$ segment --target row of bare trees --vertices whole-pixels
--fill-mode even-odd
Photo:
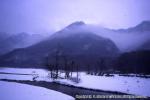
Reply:
[[[76,82],[79,82],[79,73],[78,75],[79,71],[78,65],[73,59],[72,61],[71,57],[63,52],[62,48],[58,47],[53,54],[54,55],[50,54],[49,54],[47,58],[47,62],[46,65],[49,71],[50,71],[49,76],[50,78],[55,79],[61,78],[70,79],[74,79],[75,77],[73,78],[72,76],[74,71],[75,74],[76,72]],[[60,74],[63,73],[65,74],[64,77]]]

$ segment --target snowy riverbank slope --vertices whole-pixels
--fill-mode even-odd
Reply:
[[[68,95],[52,90],[47,89],[40,87],[38,87],[30,85],[16,83],[10,82],[6,82],[0,81],[0,99],[3,100],[61,100],[59,99],[64,100],[74,100],[74,98]]]
[[[68,79],[58,79],[54,81],[61,83],[62,84],[73,85],[79,87],[89,88],[92,89],[96,89],[110,91],[116,91],[131,94],[142,96],[146,96],[150,97],[150,78],[133,77],[121,76],[117,75],[119,74],[115,74],[114,77],[99,76],[89,75],[85,74],[87,73],[82,72],[78,74],[81,81],[78,83],[76,83]],[[10,73],[14,73],[31,74],[37,74],[35,75],[20,75],[2,74],[0,75],[0,79],[7,79],[24,80],[33,80],[33,77],[36,77],[36,75],[39,76],[35,79],[38,81],[49,81],[49,82],[53,81],[53,80],[47,77],[48,73],[48,71],[41,69],[28,69],[10,68],[2,68],[4,69],[0,69],[0,72]],[[76,73],[73,73],[73,77],[76,77]],[[62,73],[61,76],[62,78],[64,75],[64,73]]]

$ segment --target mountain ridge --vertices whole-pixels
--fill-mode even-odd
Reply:
[[[61,55],[66,55],[71,59],[72,59],[77,62],[83,66],[84,66],[88,63],[86,62],[92,62],[92,63],[97,61],[96,59],[107,57],[113,57],[118,55],[120,51],[119,50],[117,47],[110,39],[101,37],[91,32],[81,32],[77,31],[73,34],[66,33],[68,32],[66,29],[67,28],[68,29],[68,27],[67,27],[55,33],[58,35],[53,35],[53,36],[46,39],[36,44],[23,49],[18,49],[11,52],[7,54],[2,56],[0,59],[0,65],[1,65],[5,66],[11,64],[9,65],[24,66],[22,65],[28,66],[32,65],[39,66],[44,66],[45,61],[46,57],[50,57],[48,58],[51,59],[52,62],[54,59],[54,55],[59,46],[62,48],[58,50],[62,51],[61,52]],[[72,28],[69,27],[69,30],[70,31],[74,31],[74,28],[70,27]],[[66,34],[68,35],[64,37],[59,37],[64,35],[63,34]],[[78,25],[75,27],[78,28]],[[63,35],[60,35],[58,34],[62,34]],[[80,27],[80,22],[79,25]]]

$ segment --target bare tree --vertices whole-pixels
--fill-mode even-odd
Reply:
[[[90,64],[87,64],[87,74],[90,74]]]
[[[97,62],[98,66],[97,71],[99,72],[98,75],[103,75],[104,74],[105,64],[105,60],[102,58],[100,58]]]
[[[53,52],[54,55],[51,54],[52,58],[51,57],[51,61],[53,57],[54,61],[55,62],[51,62],[54,64],[50,64],[49,62],[49,67],[51,72],[51,76],[53,79],[57,79],[59,76],[59,69],[60,63],[59,65],[60,61],[60,58],[62,53],[61,48],[62,47],[58,44],[54,53]]]
[[[59,68],[58,70],[59,63],[59,53],[60,53],[59,49],[56,49],[55,58],[55,73],[56,71],[55,75],[56,73],[55,77],[57,80],[58,77]]]
[[[71,61],[70,72],[71,70],[71,75],[70,76],[72,77],[73,70],[75,63],[74,61]]]
[[[77,83],[79,83],[79,67],[80,66],[76,65],[76,70],[77,74],[76,78],[77,76]]]
[[[69,78],[69,71],[68,69],[69,65],[68,67],[69,62],[68,57],[65,55],[63,55],[64,65],[65,77],[65,78]]]

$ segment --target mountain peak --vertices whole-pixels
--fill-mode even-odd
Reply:
[[[74,22],[67,27],[72,27],[70,28],[75,27],[76,27],[85,25],[86,24],[82,21],[78,21]]]
[[[144,21],[142,22],[137,26],[150,26],[150,21]]]
[[[150,31],[150,21],[145,21],[141,22],[138,26],[137,24],[136,29],[143,31]]]

